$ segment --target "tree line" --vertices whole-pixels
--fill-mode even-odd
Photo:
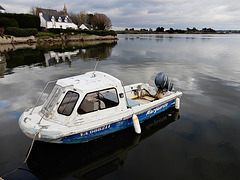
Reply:
[[[216,30],[215,30],[211,28],[203,28],[200,30],[196,29],[198,28],[193,27],[192,29],[190,28],[186,28],[185,30],[181,29],[175,29],[171,28],[166,30],[164,27],[157,27],[155,31],[152,28],[146,29],[135,30],[134,28],[128,28],[130,29],[126,28],[125,31],[126,32],[134,32],[138,33],[136,32],[143,33],[155,33],[153,32],[160,33],[216,33]]]

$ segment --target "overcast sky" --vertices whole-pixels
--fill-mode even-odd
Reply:
[[[111,19],[114,29],[127,28],[155,28],[159,27],[179,29],[183,29],[195,27],[198,29],[202,29],[204,27],[216,29],[240,29],[240,0],[70,0],[72,1],[62,0],[53,1],[39,0],[34,2],[31,0],[1,0],[0,4],[7,12],[14,13],[28,13],[31,7],[37,6],[44,8],[50,8],[58,10],[62,10],[65,3],[69,12],[79,13],[81,11],[85,11],[93,13],[102,13],[107,15]]]

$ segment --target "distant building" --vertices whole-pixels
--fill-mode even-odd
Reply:
[[[63,29],[70,28],[77,29],[77,25],[72,22],[70,18],[69,18],[67,14],[67,9],[65,4],[63,10],[63,11],[58,12],[57,10],[49,9],[37,8],[36,11],[38,15],[39,13],[40,21],[40,27],[43,27],[47,29],[50,28],[59,28]]]
[[[5,9],[0,5],[0,13],[6,13]]]
[[[89,30],[89,29],[85,24],[81,24],[79,28],[80,29],[85,30]]]

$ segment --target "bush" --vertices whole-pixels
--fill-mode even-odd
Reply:
[[[51,28],[47,30],[50,32],[56,34],[64,33],[64,29],[59,29]]]
[[[0,27],[5,27],[3,28],[12,27],[19,27],[18,24],[18,23],[15,19],[4,17],[0,17]]]
[[[73,33],[78,34],[84,33],[90,35],[106,36],[108,35],[117,36],[117,33],[116,32],[112,30],[108,31],[96,30],[85,30],[77,29],[77,30],[69,28],[65,29],[59,29],[52,28],[48,29],[49,32],[57,34],[64,33],[69,34]]]
[[[28,28],[35,28],[39,29],[40,27],[40,20],[39,16],[27,14],[22,14],[4,13],[0,13],[0,18],[6,18],[14,20],[13,19],[19,24],[16,26],[8,26],[6,27],[11,27]]]
[[[9,27],[5,29],[5,33],[6,35],[10,35],[18,37],[25,37],[33,35],[36,35],[38,32],[39,31],[35,28],[28,28],[22,29],[14,27]]]
[[[35,28],[40,29],[40,19],[39,17],[35,15],[25,14],[17,14],[15,18],[17,21],[19,25],[19,28]]]

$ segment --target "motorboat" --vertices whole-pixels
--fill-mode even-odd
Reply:
[[[35,106],[25,110],[19,119],[19,125],[24,134],[33,139],[53,143],[62,143],[66,144],[81,143],[89,141],[117,131],[132,127],[136,133],[141,134],[141,123],[150,118],[172,107],[179,109],[182,92],[174,90],[173,84],[168,80],[168,76],[163,73],[158,73],[155,79],[156,87],[151,86],[147,83],[138,83],[125,86],[122,81],[106,73],[93,70],[84,74],[57,80],[53,89],[43,104],[44,105],[36,106],[42,95],[39,98]],[[42,93],[43,94],[50,81],[45,87]]]

